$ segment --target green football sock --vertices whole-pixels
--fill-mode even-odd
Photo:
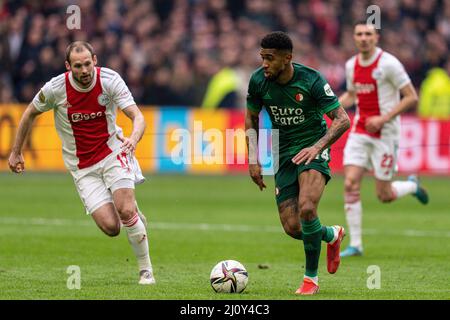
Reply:
[[[303,232],[303,238],[304,246],[306,261],[306,268],[305,275],[309,277],[313,277],[317,276],[318,266],[321,248],[322,234],[322,226],[318,217],[313,220],[309,221],[302,220]]]
[[[328,243],[333,240],[334,236],[334,231],[332,227],[322,226],[322,240]]]

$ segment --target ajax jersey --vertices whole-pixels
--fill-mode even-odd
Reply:
[[[63,157],[66,167],[71,171],[89,167],[99,162],[112,153],[119,153],[121,142],[115,135],[122,136],[122,129],[116,125],[116,112],[118,107],[123,110],[127,107],[136,104],[131,93],[120,75],[111,69],[96,67],[92,83],[89,88],[82,89],[74,80],[70,71],[50,79],[35,97],[32,102],[37,110],[43,112],[53,109],[56,129],[62,141]]]
[[[366,131],[365,126],[365,122],[368,117],[385,114],[391,111],[400,101],[400,90],[411,81],[402,64],[392,55],[377,48],[374,54],[368,61],[361,61],[360,56],[356,55],[347,61],[346,68],[347,90],[355,92],[357,99],[356,103],[357,109],[352,128],[352,132],[366,135],[376,138],[399,139],[400,131],[400,116],[395,117],[384,125],[381,131],[373,134]]]

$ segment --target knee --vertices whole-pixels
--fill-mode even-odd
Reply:
[[[120,223],[108,223],[101,226],[101,229],[104,233],[110,237],[115,237],[119,235],[120,233]]]
[[[121,219],[121,220],[125,221],[130,219],[135,215],[137,211],[135,206],[133,202],[132,204],[124,204],[118,207],[117,206],[117,210]]]
[[[384,190],[377,190],[377,196],[380,201],[380,202],[384,203],[388,203],[394,200],[395,198],[393,192],[390,190],[386,190],[382,189]]]
[[[302,239],[302,230],[300,224],[293,225],[293,224],[286,223],[282,225],[286,234],[295,239]]]
[[[105,231],[104,229],[105,234],[109,236],[110,237],[115,237],[119,235],[120,233],[120,228],[116,228],[118,229],[109,229]]]
[[[356,192],[360,190],[360,184],[357,180],[347,177],[346,176],[344,184],[345,192],[349,193],[352,192]]]
[[[316,216],[316,206],[312,201],[308,200],[306,201],[301,201],[300,204],[300,215],[303,220],[311,220],[315,218]]]

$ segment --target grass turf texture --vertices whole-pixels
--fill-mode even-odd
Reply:
[[[300,297],[293,294],[302,279],[304,268],[303,244],[285,235],[280,226],[274,198],[273,177],[266,177],[267,190],[260,192],[247,176],[179,176],[171,175],[151,176],[145,184],[137,187],[137,196],[141,208],[148,218],[151,254],[157,286],[139,286],[136,262],[123,230],[119,237],[109,238],[100,231],[90,217],[86,216],[69,174],[45,174],[27,173],[18,177],[3,172],[0,176],[0,299],[450,299],[449,279],[450,225],[449,198],[450,180],[442,178],[422,178],[432,200],[428,206],[423,206],[410,196],[388,205],[379,203],[375,196],[373,178],[366,177],[362,191],[364,213],[363,217],[365,256],[343,259],[340,268],[334,276],[326,272],[326,244],[323,242],[319,272],[321,292],[313,297]],[[249,272],[249,284],[242,294],[216,294],[209,285],[209,276],[212,268],[219,260],[234,259],[244,264]],[[343,179],[338,176],[327,185],[318,210],[323,225],[346,224],[343,209]],[[81,290],[69,290],[66,285],[69,275],[66,271],[71,264],[81,267]],[[367,268],[372,265],[380,266],[381,274],[381,289],[367,289]],[[268,269],[259,269],[260,264],[267,265]],[[346,237],[343,248],[349,243]]]

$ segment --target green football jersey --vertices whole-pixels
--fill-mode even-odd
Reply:
[[[258,113],[264,106],[270,117],[273,129],[279,129],[279,152],[280,156],[294,155],[304,148],[311,146],[324,136],[327,130],[327,125],[322,115],[340,106],[339,102],[328,83],[318,71],[297,63],[293,63],[294,71],[293,77],[288,83],[281,85],[274,81],[267,80],[264,76],[264,71],[262,67],[258,68],[253,74],[249,83],[247,99],[247,108]]]

